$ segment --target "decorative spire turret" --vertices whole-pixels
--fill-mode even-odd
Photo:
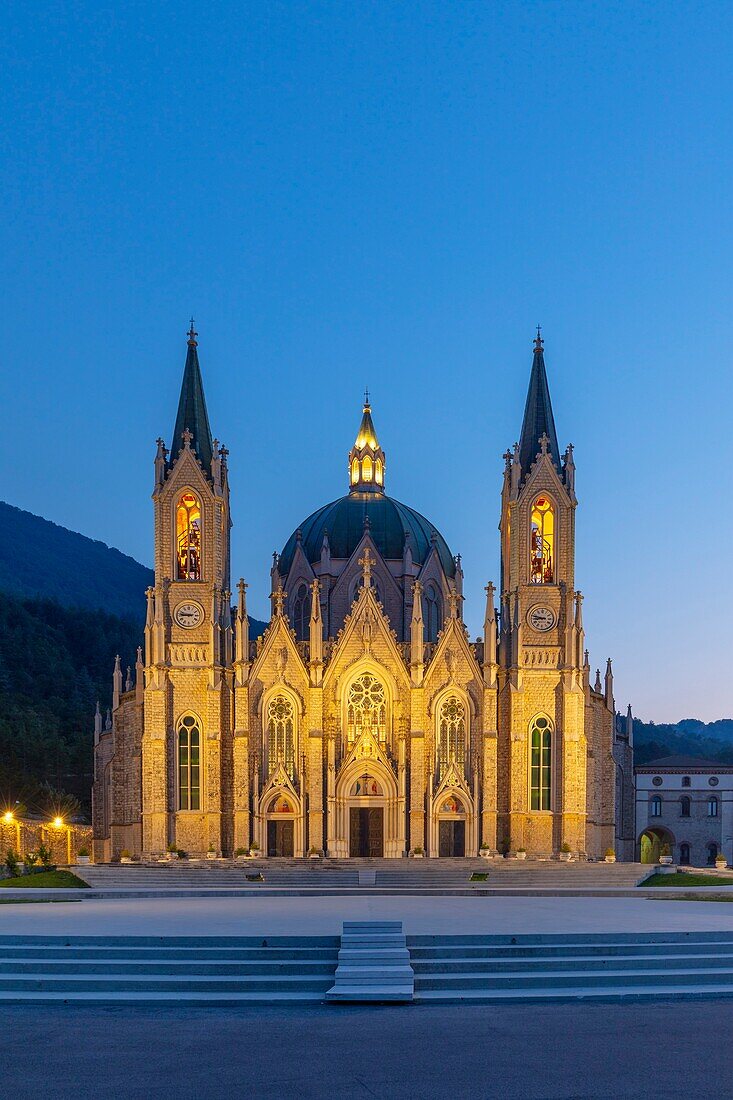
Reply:
[[[371,414],[368,389],[365,393],[362,419],[354,445],[349,454],[349,482],[350,492],[371,492],[380,493],[384,491],[386,460],[385,455],[378,441]]]
[[[518,456],[522,480],[526,479],[531,466],[540,452],[550,454],[558,472],[562,473],[561,461],[544,360],[543,343],[539,324],[534,343],[533,361],[523,420]]]
[[[213,441],[205,400],[197,349],[197,334],[192,320],[188,336],[186,360],[176,420],[171,445],[171,457],[176,458],[184,444],[183,437],[186,432],[189,445],[196,453],[206,475],[210,476],[212,460],[214,454]]]

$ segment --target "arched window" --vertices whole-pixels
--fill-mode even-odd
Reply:
[[[531,516],[530,553],[530,578],[533,584],[554,583],[554,511],[550,500],[545,496],[541,495],[534,501]]]
[[[192,715],[185,715],[179,721],[177,744],[178,768],[178,806],[180,810],[200,810],[200,731],[197,719]]]
[[[551,810],[551,723],[547,717],[540,715],[535,718],[530,727],[531,771],[531,793],[530,806],[532,810]]]
[[[376,459],[375,466],[375,481],[380,487],[383,483],[383,464],[380,459]]]
[[[297,640],[301,641],[306,640],[309,636],[310,612],[310,594],[309,589],[306,583],[302,582],[297,588],[293,602],[293,626],[295,630]]]
[[[456,764],[462,770],[465,760],[466,728],[466,709],[464,704],[458,697],[451,695],[444,699],[440,705],[438,717],[437,752],[438,778],[442,778],[451,763]]]
[[[707,845],[707,865],[712,867],[715,863],[715,861],[718,854],[718,847],[717,843],[712,842]]]
[[[385,741],[387,733],[387,719],[386,696],[384,686],[370,673],[364,673],[349,687],[347,706],[347,732],[349,743],[354,742],[366,731],[380,741]]]
[[[661,816],[662,812],[662,798],[658,795],[654,795],[650,801],[650,816],[655,817]]]
[[[685,865],[690,865],[690,845],[687,843],[680,843],[680,864]]]
[[[268,758],[270,774],[278,764],[282,764],[292,780],[295,770],[295,713],[293,705],[289,698],[283,695],[277,695],[269,701],[267,712],[268,746]]]
[[[682,776],[682,787],[689,788],[691,785],[691,780],[690,776]]]
[[[361,472],[362,480],[366,482],[371,482],[373,474],[373,466],[372,459],[367,455],[362,460],[362,467]]]
[[[718,817],[718,801],[717,797],[713,796],[708,799],[708,816],[713,817]]]
[[[691,802],[690,798],[687,796],[682,796],[681,801],[681,817],[690,817]]]
[[[351,469],[351,484],[354,485],[358,484],[359,480],[359,463],[357,458],[354,458],[352,462]]]
[[[435,642],[443,624],[443,613],[441,596],[435,584],[431,582],[426,585],[423,595],[423,617],[426,642]]]
[[[198,581],[202,579],[201,564],[201,509],[200,500],[191,492],[185,491],[180,498],[176,510],[176,579]]]

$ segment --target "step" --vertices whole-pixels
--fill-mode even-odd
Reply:
[[[414,993],[414,978],[401,921],[348,921],[343,924],[341,945],[333,985],[327,992],[326,997],[328,1001],[359,1003],[385,1001],[411,1001]]]
[[[458,974],[444,974],[416,975],[415,988],[421,990],[433,989],[454,990],[477,988],[486,990],[519,988],[524,989],[550,988],[557,989],[576,986],[579,982],[598,989],[616,985],[634,986],[674,984],[681,987],[710,981],[712,976],[709,971],[694,969],[685,970],[668,968],[664,970],[655,969],[623,970],[584,970],[579,973],[549,970],[539,973],[466,972]],[[715,972],[716,984],[733,988],[733,969],[720,969]]]

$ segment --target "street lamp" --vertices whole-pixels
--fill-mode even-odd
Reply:
[[[3,819],[4,823],[8,825],[15,824],[16,830],[16,848],[18,856],[22,855],[20,849],[21,843],[20,835],[21,833],[21,826],[19,821],[15,817],[12,811],[9,810],[4,814]]]
[[[67,865],[71,865],[71,830],[69,826],[66,827],[67,851]],[[56,829],[60,829],[64,827],[64,822],[62,817],[58,816],[54,819],[53,824]]]

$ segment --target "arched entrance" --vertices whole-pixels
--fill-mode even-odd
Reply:
[[[381,758],[374,745],[374,751],[360,757],[355,755],[344,767],[336,780],[333,800],[329,802],[329,828],[328,851],[334,857],[400,857],[404,852],[405,841],[404,822],[404,802],[399,798],[396,778],[391,768]]]
[[[657,827],[645,830],[641,835],[639,842],[640,854],[640,862],[648,864],[658,863],[661,855],[666,854],[673,855],[675,842],[674,837],[667,829]]]
[[[267,837],[267,856],[293,858],[295,849],[295,808],[292,801],[287,794],[278,794],[272,800],[268,808],[266,821]]]
[[[454,793],[441,796],[438,808],[438,856],[443,857],[463,857],[466,853],[466,810],[462,799]]]
[[[385,806],[384,788],[367,767],[362,775],[358,777],[352,785],[349,798],[349,856],[354,857],[375,857],[380,858],[384,856],[384,828]]]

